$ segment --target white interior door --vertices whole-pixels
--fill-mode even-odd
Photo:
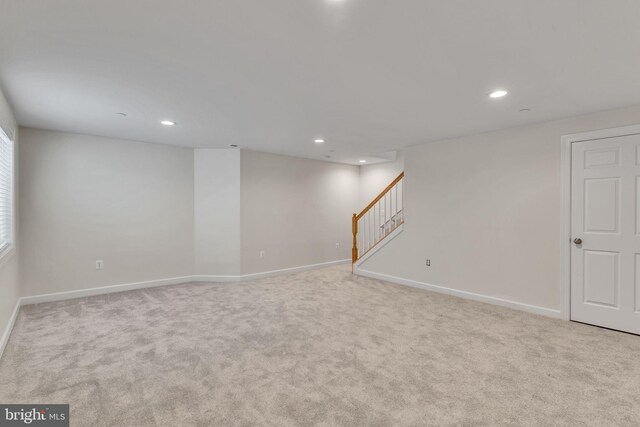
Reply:
[[[571,270],[571,319],[578,321],[633,333],[640,334],[640,134],[572,143],[571,229],[572,233]]]

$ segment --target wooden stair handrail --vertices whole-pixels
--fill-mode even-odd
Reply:
[[[381,199],[404,177],[404,171],[388,185],[374,200],[357,215],[354,214],[356,222],[363,216]]]
[[[364,216],[371,209],[404,178],[404,171],[390,183],[369,205],[358,214],[353,213],[352,220],[352,232],[353,236],[352,249],[352,273],[354,263],[359,259],[357,243],[358,225],[358,220]],[[380,240],[367,250],[369,251],[381,241]],[[392,231],[399,226],[399,224],[392,230]]]

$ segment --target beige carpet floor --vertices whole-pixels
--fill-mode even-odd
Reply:
[[[427,425],[592,425],[597,426],[640,425],[640,337],[543,317],[351,275],[348,265],[238,284],[185,284],[23,307],[0,365],[0,403],[71,403],[71,426],[275,426],[314,425],[368,426]]]

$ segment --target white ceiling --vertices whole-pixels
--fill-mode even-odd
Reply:
[[[232,0],[168,1],[164,0],[0,0],[0,80],[21,125],[184,146],[227,148],[230,143],[257,150],[355,163],[361,158],[373,159],[378,153],[435,140],[640,103],[640,0]],[[496,88],[507,88],[511,94],[499,100],[488,99],[487,93]],[[170,129],[159,125],[161,119],[173,119],[178,125]],[[323,136],[328,142],[318,146],[312,141]]]

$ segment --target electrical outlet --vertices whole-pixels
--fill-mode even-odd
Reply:
[[[335,245],[336,249],[339,249],[340,247],[340,243],[336,243]]]
[[[103,260],[96,260],[95,265],[96,270],[103,270],[104,268],[104,264]]]
[[[429,267],[431,266],[431,262],[430,259],[426,259],[426,266]]]
[[[260,251],[259,257],[262,258],[264,258],[266,256],[266,252],[267,251],[264,250]]]

